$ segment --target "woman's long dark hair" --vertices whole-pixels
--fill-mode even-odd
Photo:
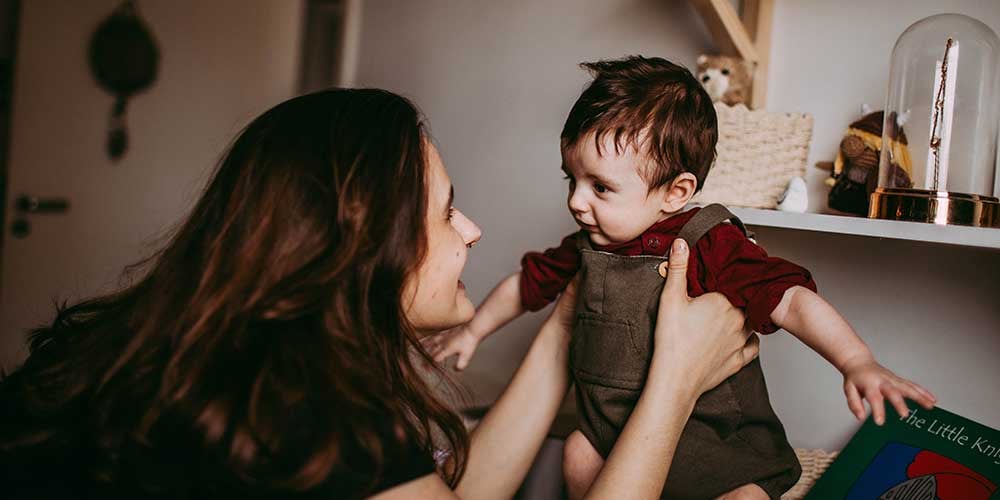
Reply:
[[[144,491],[167,493],[177,488],[177,477],[196,471],[222,482],[276,491],[304,491],[331,480],[358,494],[371,490],[385,472],[382,466],[412,448],[432,454],[432,436],[443,436],[458,458],[445,474],[452,485],[462,476],[469,441],[459,418],[435,397],[407,354],[414,350],[430,361],[405,317],[401,297],[406,278],[418,266],[425,249],[426,181],[426,135],[420,114],[408,100],[385,91],[335,89],[287,100],[255,119],[235,140],[192,212],[161,251],[131,271],[143,276],[118,293],[60,308],[52,325],[31,332],[29,359],[0,383],[0,453],[17,458],[21,468],[46,467],[56,456],[84,474],[83,480],[106,484],[132,483]]]

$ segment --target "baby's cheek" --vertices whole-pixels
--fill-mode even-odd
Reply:
[[[620,220],[610,220],[604,226],[602,230],[613,243],[620,243],[632,238],[627,237],[629,226],[626,221]]]

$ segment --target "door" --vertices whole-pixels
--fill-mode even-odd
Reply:
[[[106,127],[113,100],[97,86],[87,66],[87,43],[99,23],[120,4],[120,0],[33,0],[22,2],[16,62],[0,285],[0,365],[9,371],[23,360],[25,330],[54,319],[54,301],[73,301],[117,288],[123,267],[153,252],[171,228],[189,209],[226,145],[249,119],[295,93],[303,6],[301,1],[269,0],[200,0],[136,1],[137,6],[157,42],[161,56],[158,79],[149,90],[129,100],[127,114],[130,147],[121,160],[113,162],[105,155]],[[34,205],[41,210],[26,212],[14,206],[23,196],[56,203]],[[16,221],[26,221],[31,230],[19,238],[12,234]]]

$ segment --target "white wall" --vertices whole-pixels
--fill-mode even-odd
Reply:
[[[14,88],[8,201],[20,194],[69,197],[72,208],[66,215],[32,217],[33,233],[27,239],[4,238],[3,309],[0,324],[0,366],[13,367],[23,355],[23,329],[53,318],[52,298],[72,300],[115,285],[123,267],[148,254],[156,243],[155,237],[180,219],[195,200],[217,159],[233,137],[252,117],[296,92],[302,4],[301,0],[153,0],[137,2],[160,48],[159,76],[153,87],[129,101],[127,116],[130,142],[128,154],[115,165],[106,156],[107,119],[114,99],[97,86],[87,64],[87,45],[96,27],[121,2],[117,0],[32,0],[22,2]],[[5,232],[14,213],[8,209]]]
[[[559,237],[574,228],[564,209],[564,185],[559,170],[558,137],[565,116],[588,77],[576,63],[634,53],[661,56],[691,66],[699,53],[712,50],[709,36],[692,8],[683,0],[434,1],[410,2],[368,0],[365,4],[357,84],[383,87],[408,95],[426,112],[457,190],[457,204],[482,226],[486,236],[474,252],[464,279],[474,300],[480,300],[501,277],[515,269],[522,252],[556,243]],[[760,240],[773,252],[812,268],[822,292],[841,309],[887,365],[926,384],[940,396],[942,406],[993,426],[1000,425],[1000,408],[993,383],[1000,378],[1000,314],[996,305],[1000,290],[1000,253],[944,246],[771,229],[763,229]],[[810,162],[831,158],[841,133],[864,101],[878,106],[884,98],[891,45],[912,21],[939,11],[939,2],[777,0],[769,92],[770,109],[811,112],[817,120]],[[787,335],[780,333],[765,339],[763,359],[774,403],[796,446],[840,448],[856,426],[844,403],[838,373]],[[542,316],[536,315],[519,320],[484,343],[465,377],[478,401],[490,401],[511,376]],[[951,2],[949,9],[970,14],[1000,31],[1000,2],[963,0]],[[821,206],[826,194],[813,200]]]

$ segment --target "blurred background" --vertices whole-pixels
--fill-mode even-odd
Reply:
[[[0,142],[2,149],[3,210],[0,363],[9,370],[24,358],[24,330],[52,318],[54,301],[73,300],[117,287],[123,267],[149,254],[192,205],[229,140],[255,115],[295,94],[332,85],[382,87],[412,98],[425,114],[456,188],[456,204],[483,228],[484,238],[472,253],[463,281],[477,304],[500,279],[516,269],[523,252],[553,245],[576,227],[566,212],[558,143],[562,122],[589,77],[577,63],[634,54],[665,57],[693,69],[697,55],[718,51],[701,17],[687,0],[147,0],[134,3],[159,47],[160,72],[150,88],[127,101],[128,150],[119,161],[110,160],[105,148],[113,97],[99,87],[88,68],[87,47],[96,28],[120,4],[119,0],[1,0],[0,9]],[[761,227],[757,239],[771,252],[812,269],[821,293],[840,309],[887,366],[937,392],[942,407],[995,427],[1000,423],[996,384],[1000,377],[1000,255],[997,249]],[[843,132],[865,102],[880,110],[885,101],[891,45],[909,24],[945,10],[970,15],[1000,32],[1000,3],[992,0],[909,0],[774,0],[766,109],[810,113],[816,119],[809,157],[810,212],[825,211],[824,172],[811,165],[832,159]],[[780,332],[764,339],[762,357],[772,399],[794,446],[839,450],[857,427],[843,398],[839,373],[792,337]],[[487,340],[461,377],[478,404],[489,405],[508,381],[545,314],[527,315]],[[16,204],[22,196],[68,202],[68,210],[25,214]]]

